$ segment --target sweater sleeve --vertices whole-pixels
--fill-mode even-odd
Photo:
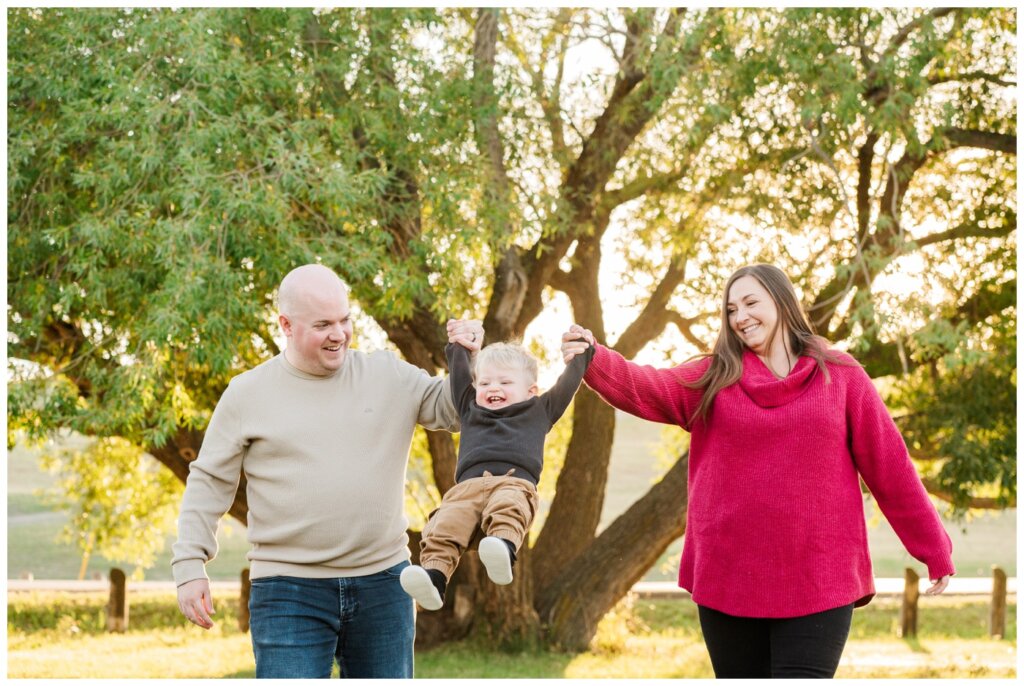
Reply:
[[[563,415],[578,389],[585,373],[594,355],[594,347],[589,347],[585,353],[576,355],[569,363],[556,382],[542,397],[550,421],[552,425]]]
[[[662,423],[678,425],[687,430],[691,430],[691,420],[702,395],[702,390],[686,387],[683,383],[691,383],[699,378],[705,366],[701,361],[688,363],[672,368],[656,368],[649,366],[642,366],[626,360],[618,353],[598,343],[584,378],[585,383],[607,402],[614,407],[644,419]]]
[[[860,365],[841,368],[848,374],[847,397],[847,422],[851,451],[858,470],[885,516],[909,553],[927,566],[929,578],[934,580],[956,572],[951,558],[952,544],[910,458],[905,444],[881,397]]]
[[[449,367],[449,377],[451,381],[451,392],[456,410],[462,415],[475,399],[475,390],[473,386],[469,351],[460,344],[448,343],[445,348],[445,352]]]
[[[234,499],[240,479],[243,458],[247,445],[246,440],[242,434],[237,404],[241,399],[236,384],[230,384],[216,406],[204,436],[198,458],[191,463],[178,521],[178,539],[173,545],[172,572],[177,586],[192,580],[206,578],[205,564],[215,558],[218,550],[216,535],[220,520],[229,509]]]
[[[443,430],[451,432],[458,432],[460,427],[459,415],[453,403],[450,377],[430,376],[425,370],[394,357],[404,373],[402,384],[412,392],[414,400],[418,401],[417,423],[429,430]]]

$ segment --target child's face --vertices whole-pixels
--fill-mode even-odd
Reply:
[[[531,383],[524,369],[485,364],[477,366],[475,383],[476,393],[476,401],[479,406],[490,409],[497,409],[527,400],[537,394],[538,388],[535,383]]]

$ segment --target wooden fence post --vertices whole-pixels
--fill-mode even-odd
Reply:
[[[993,564],[992,568],[993,582],[990,621],[990,636],[1001,640],[1005,635],[1007,611],[1007,577],[1005,571]]]
[[[107,608],[107,632],[124,632],[128,629],[129,617],[129,606],[127,597],[126,576],[122,569],[112,568],[110,572],[110,596]]]
[[[241,573],[241,585],[238,616],[238,624],[239,630],[243,633],[248,633],[250,626],[249,602],[251,585],[250,582],[250,572],[249,568],[244,568]]]
[[[919,576],[914,570],[908,567],[905,571],[905,584],[900,615],[900,630],[897,636],[904,638],[917,635],[918,604],[919,592]]]

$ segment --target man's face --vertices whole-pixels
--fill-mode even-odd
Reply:
[[[353,335],[353,330],[348,299],[341,286],[307,293],[292,308],[292,314],[281,313],[279,320],[288,341],[286,356],[289,362],[302,371],[319,376],[330,375],[341,367]]]

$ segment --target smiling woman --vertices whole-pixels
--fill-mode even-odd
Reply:
[[[826,340],[815,335],[786,274],[774,266],[756,263],[733,272],[724,288],[720,331],[712,353],[674,368],[660,369],[634,364],[594,340],[592,332],[575,325],[562,337],[565,361],[596,348],[584,381],[612,406],[648,420],[678,425],[690,432],[687,526],[679,573],[679,585],[692,592],[716,677],[833,677],[848,637],[854,607],[866,605],[875,594],[859,478],[864,480],[912,555],[926,564],[934,584],[926,593],[942,593],[953,570],[950,540],[917,475],[898,430],[866,373],[851,357],[830,348]]]

